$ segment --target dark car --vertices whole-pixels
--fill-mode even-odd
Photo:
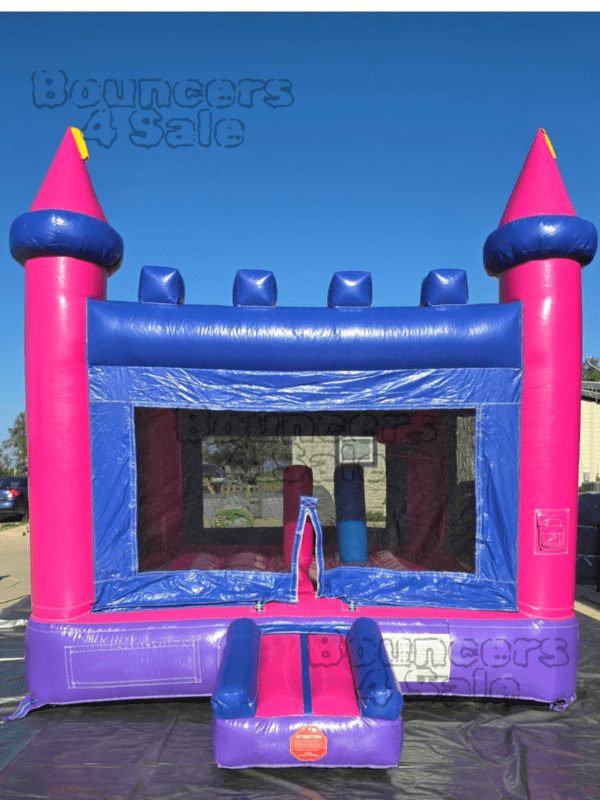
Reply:
[[[23,519],[28,513],[28,481],[26,477],[0,477],[0,519],[11,518]]]

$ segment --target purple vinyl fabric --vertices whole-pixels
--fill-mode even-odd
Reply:
[[[522,699],[546,702],[557,708],[566,707],[574,698],[577,673],[578,641],[577,618],[567,620],[516,620],[512,622],[469,620],[424,620],[417,622],[378,620],[390,660],[397,672],[405,670],[405,679],[399,681],[403,695],[429,694]],[[446,634],[451,642],[450,648],[443,645]],[[411,637],[403,641],[403,632]]]
[[[103,623],[100,616],[96,624],[41,623],[29,620],[26,635],[27,682],[35,702],[59,704],[135,698],[200,696],[212,694],[230,619],[195,620],[139,623]],[[578,637],[577,619],[556,621],[528,620],[403,620],[374,617],[380,628],[403,695],[427,694],[528,699],[562,706],[571,700],[575,690]],[[326,629],[346,633],[353,618],[328,618],[322,619],[270,618],[264,614],[252,616],[262,629],[316,632]]]
[[[400,757],[402,744],[402,720],[379,720],[357,717],[300,716],[286,716],[273,718],[213,719],[213,746],[216,763],[220,766],[229,768],[307,766],[318,767],[358,767],[389,768],[397,766]],[[326,740],[326,753],[316,760],[301,760],[291,753],[291,738],[302,726],[316,726]]]
[[[124,623],[81,625],[62,623],[40,623],[29,620],[26,633],[26,671],[28,684],[33,695],[44,702],[54,704],[122,699],[196,696],[211,695],[220,661],[220,652],[230,620]]]

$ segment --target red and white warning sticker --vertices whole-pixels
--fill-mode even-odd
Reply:
[[[297,729],[290,738],[290,752],[298,761],[316,761],[323,757],[327,752],[327,737],[318,727],[310,725],[304,725]]]

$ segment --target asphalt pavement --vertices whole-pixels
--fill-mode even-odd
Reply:
[[[0,618],[28,617],[30,613],[30,596],[31,592],[30,573],[30,547],[29,524],[0,523]]]

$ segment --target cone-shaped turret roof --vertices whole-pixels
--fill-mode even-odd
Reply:
[[[570,200],[555,160],[555,155],[549,139],[544,130],[540,128],[536,136],[512,193],[500,222],[501,226],[520,218],[541,215],[558,215],[577,216]]]
[[[88,157],[87,149],[81,132],[74,128],[68,128],[45,178],[29,211],[37,211],[45,209],[59,209],[85,214],[107,222],[105,215],[96,197],[85,163]]]
[[[84,162],[89,157],[83,135],[75,128],[68,128],[41,187],[29,212],[20,215],[12,224],[9,238],[11,253],[16,260],[23,265],[31,259],[45,257],[69,257],[89,262],[107,270],[108,276],[119,268],[123,257],[123,239],[109,225],[97,199]]]
[[[554,151],[548,137],[543,129],[539,129],[497,229],[489,235],[484,246],[484,265],[489,275],[497,276],[516,266],[533,261],[562,258],[578,261],[583,267],[593,259],[597,246],[597,235],[594,225],[578,217],[569,198],[556,164]]]

